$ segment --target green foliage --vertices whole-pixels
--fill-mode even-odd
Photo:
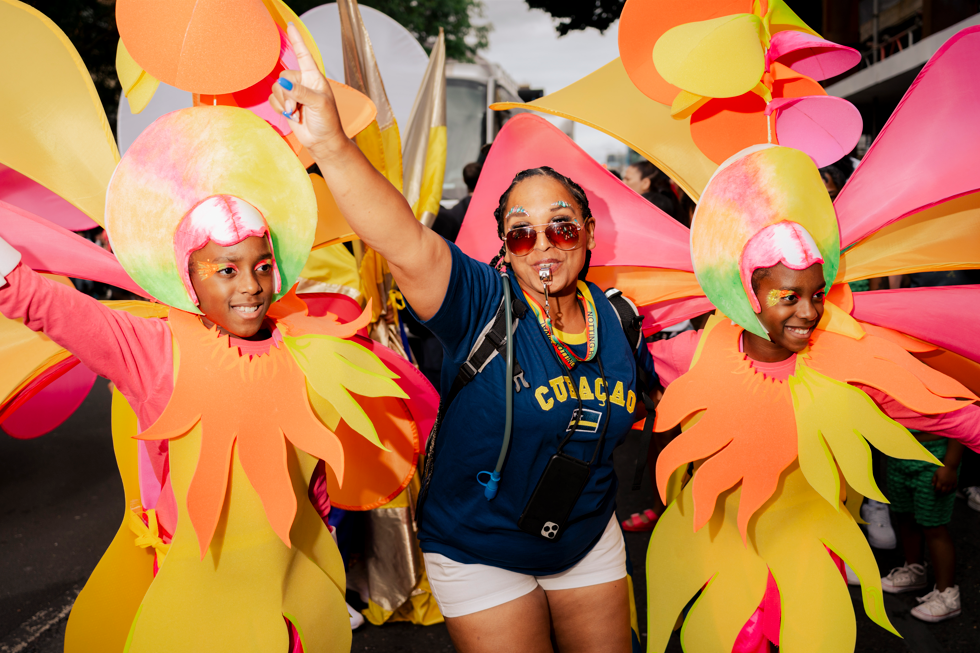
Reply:
[[[525,0],[531,9],[542,9],[558,20],[555,28],[561,37],[574,30],[582,30],[591,27],[603,32],[619,18],[626,0]],[[787,4],[811,27],[820,32],[822,21],[822,3],[811,0],[788,0]],[[674,0],[678,2],[692,2],[695,0]]]
[[[533,9],[542,9],[558,20],[555,29],[562,37],[570,31],[581,30],[591,27],[603,32],[618,19],[626,0],[526,0],[529,7]]]
[[[487,48],[490,25],[475,25],[471,20],[483,18],[483,0],[359,0],[360,5],[369,6],[387,15],[410,31],[428,52],[438,36],[440,26],[445,30],[447,57],[461,61],[471,61],[478,50]],[[298,14],[325,3],[324,0],[284,0]]]
[[[115,131],[120,88],[115,69],[115,55],[119,36],[115,21],[115,0],[24,0],[30,5],[51,19],[68,37],[79,53],[91,75],[113,131]],[[438,35],[440,25],[445,29],[447,57],[469,62],[479,49],[487,48],[490,25],[474,25],[471,20],[483,17],[483,5],[481,0],[365,0],[362,4],[376,8],[406,27],[428,51]],[[298,15],[329,0],[285,0]]]

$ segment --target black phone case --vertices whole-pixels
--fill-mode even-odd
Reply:
[[[558,541],[563,533],[565,524],[587,482],[590,472],[588,463],[559,452],[552,456],[518,522],[519,528],[530,534],[554,541]]]

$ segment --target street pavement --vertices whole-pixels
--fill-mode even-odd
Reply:
[[[109,429],[110,396],[104,380],[99,380],[83,406],[57,430],[36,440],[19,441],[0,433],[0,653],[53,653],[62,651],[65,625],[72,600],[118,529],[124,510],[121,484],[117,476]],[[980,513],[971,511],[963,500],[957,501],[952,528],[958,559],[957,571],[963,602],[961,617],[934,626],[913,619],[908,612],[916,604],[914,595],[885,596],[885,606],[902,640],[879,628],[864,615],[859,588],[850,588],[857,615],[857,647],[858,652],[966,653],[980,650]],[[367,625],[354,633],[352,651],[440,653],[454,651],[444,625],[424,627],[401,623],[376,627]],[[634,437],[617,451],[616,462],[620,478],[626,479],[619,492],[619,513],[621,519],[648,506],[653,493],[647,480],[639,492],[629,492],[637,444]],[[646,586],[643,570],[649,534],[626,533],[627,547],[636,571],[634,579],[641,630],[645,636]],[[882,574],[902,563],[899,551],[875,551]],[[669,653],[682,651],[676,632],[667,649]]]

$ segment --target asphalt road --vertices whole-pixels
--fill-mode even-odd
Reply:
[[[70,604],[117,529],[124,510],[121,485],[116,471],[109,432],[109,394],[104,381],[99,381],[82,407],[62,427],[37,440],[19,441],[0,433],[0,653],[60,653]],[[864,615],[858,588],[850,588],[858,620],[857,652],[963,653],[980,651],[980,514],[968,509],[964,501],[957,501],[952,529],[958,557],[958,577],[963,603],[963,616],[934,626],[913,619],[907,612],[917,603],[912,595],[886,596],[886,606],[893,623],[905,638],[899,639],[875,625]],[[444,625],[425,627],[402,624],[391,624],[381,627],[365,626],[354,634],[352,651],[437,653],[454,651]],[[637,570],[634,580],[642,629],[645,633],[645,582],[642,572],[649,534],[626,534],[628,550]],[[652,493],[647,481],[639,492],[629,492],[628,481],[618,497],[621,518],[648,506]],[[617,452],[617,468],[622,479],[632,479],[636,441],[630,441]],[[883,575],[902,562],[898,551],[875,551]],[[682,651],[676,634],[666,650],[671,653]]]

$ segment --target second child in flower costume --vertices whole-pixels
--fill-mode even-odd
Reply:
[[[649,547],[650,650],[660,650],[686,604],[697,596],[684,621],[682,639],[688,651],[766,651],[770,640],[788,651],[852,651],[855,621],[841,570],[843,558],[861,579],[866,611],[874,621],[894,632],[884,611],[877,564],[849,509],[865,495],[886,502],[872,476],[870,443],[888,456],[939,463],[905,428],[916,428],[960,440],[980,449],[980,414],[975,395],[957,381],[921,363],[903,348],[903,336],[887,330],[868,331],[849,315],[850,292],[846,285],[835,286],[840,250],[836,216],[815,164],[805,152],[764,144],[746,149],[723,164],[708,183],[695,214],[691,235],[692,256],[698,281],[718,310],[703,330],[651,345],[666,392],[659,406],[656,429],[667,430],[680,423],[686,430],[663,450],[657,462],[657,488],[666,500],[671,474],[683,474],[693,462],[693,477],[659,520]]]

